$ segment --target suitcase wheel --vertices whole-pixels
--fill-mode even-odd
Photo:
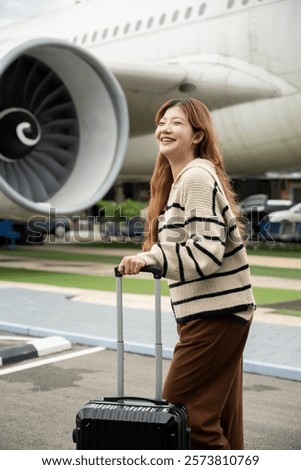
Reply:
[[[72,434],[72,438],[74,443],[77,443],[78,439],[78,429],[76,428],[74,428]]]

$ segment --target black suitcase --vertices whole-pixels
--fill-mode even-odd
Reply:
[[[101,449],[113,450],[182,449],[190,449],[190,431],[188,424],[186,408],[182,405],[169,403],[161,399],[162,381],[162,353],[161,330],[161,297],[160,288],[161,270],[155,266],[147,266],[141,271],[150,272],[154,275],[156,290],[155,294],[156,309],[156,338],[155,351],[156,373],[156,395],[155,399],[136,397],[124,397],[124,359],[122,285],[122,276],[115,267],[117,302],[117,373],[118,397],[105,397],[89,401],[76,415],[76,427],[73,431],[73,440],[76,444],[76,449],[96,450]]]

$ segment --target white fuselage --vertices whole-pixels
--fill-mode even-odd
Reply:
[[[301,0],[255,0],[235,2],[228,0],[192,1],[180,0],[143,2],[139,0],[105,0],[88,2],[70,7],[3,28],[0,32],[0,40],[12,37],[57,37],[86,48],[115,73],[126,95],[131,119],[131,131],[128,151],[120,176],[124,180],[149,178],[156,155],[154,136],[154,113],[161,104],[169,98],[181,96],[194,96],[204,101],[212,111],[223,151],[228,172],[232,174],[252,174],[279,169],[295,169],[301,167],[301,71],[300,34]],[[167,65],[169,67],[165,82],[159,76],[161,66],[163,76]],[[144,81],[139,81],[140,71],[145,68]],[[180,77],[177,83],[176,74]]]

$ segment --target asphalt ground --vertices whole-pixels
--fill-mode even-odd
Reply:
[[[67,450],[76,448],[71,438],[77,412],[90,399],[116,394],[116,353],[111,350],[73,345],[72,350],[42,358],[34,359],[0,369],[0,394],[2,402],[0,409],[0,450],[40,450],[44,449]],[[290,450],[301,449],[301,382],[253,374],[244,373],[244,382],[245,449],[256,450]],[[126,352],[125,357],[125,394],[132,396],[136,395],[153,398],[154,394],[154,358]],[[169,360],[163,360],[163,374],[165,375],[169,365]]]

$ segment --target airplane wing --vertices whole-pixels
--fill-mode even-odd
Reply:
[[[134,64],[124,63],[107,64],[121,85],[126,96],[129,108],[132,136],[153,132],[154,124],[153,118],[157,109],[168,99],[180,97],[188,94],[203,100],[210,110],[215,110],[247,102],[276,97],[292,92],[293,88],[288,85],[277,77],[259,68],[243,62],[227,58],[228,59],[214,57],[192,58],[172,63],[138,63]]]

